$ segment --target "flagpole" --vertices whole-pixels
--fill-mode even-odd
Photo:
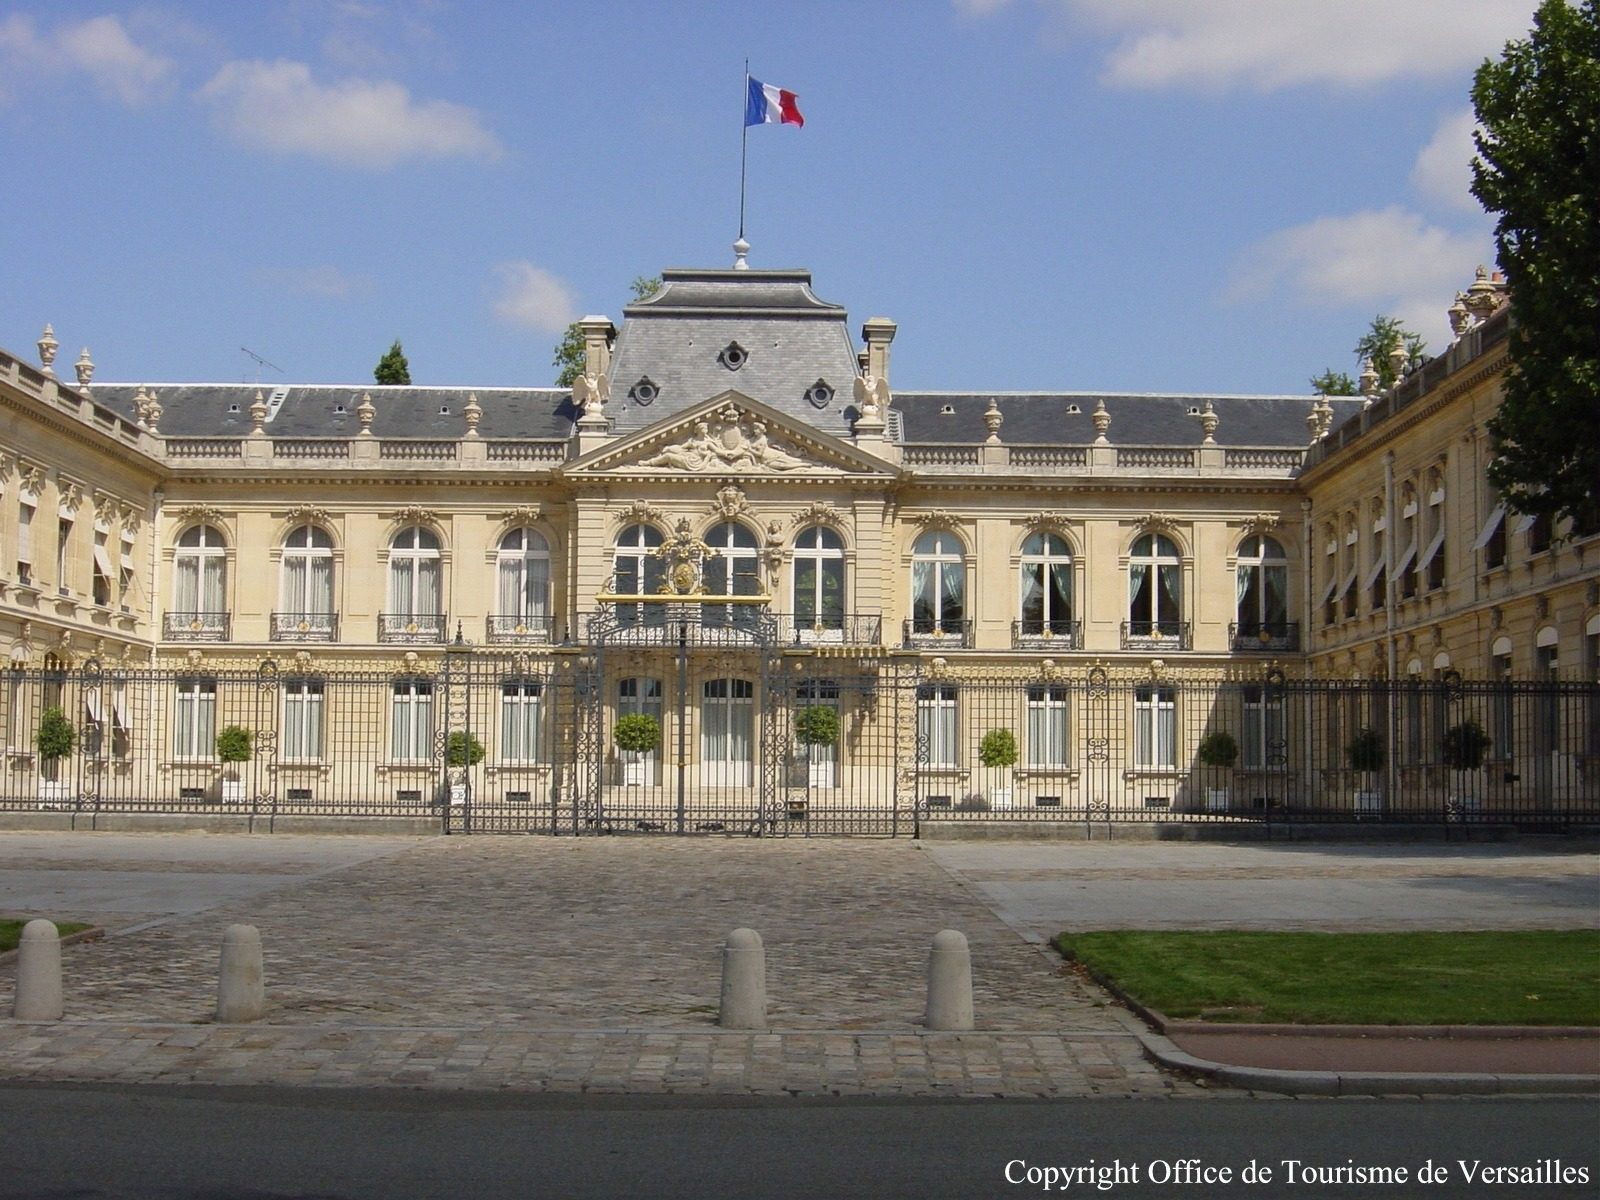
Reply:
[[[748,126],[746,115],[748,104],[749,89],[748,58],[746,58],[744,69],[744,83],[741,110],[741,164],[740,187],[739,230],[738,236],[741,241],[744,237],[746,157]]]

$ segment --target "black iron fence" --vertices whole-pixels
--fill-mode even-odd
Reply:
[[[120,669],[91,662],[73,670],[12,670],[0,675],[0,809],[121,812],[427,817],[452,830],[585,834],[896,835],[941,821],[1419,822],[1567,827],[1600,822],[1600,684],[1559,681],[1351,682],[1289,679],[1274,670],[1243,678],[1030,665],[1009,676],[933,676],[912,657],[879,653],[847,658],[759,644],[742,622],[730,628],[686,620],[619,628],[609,649],[533,647],[522,653],[445,652],[400,671],[320,671],[299,655],[249,671]],[[618,736],[621,717],[648,717],[645,746]]]

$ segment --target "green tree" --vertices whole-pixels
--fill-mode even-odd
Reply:
[[[1404,347],[1406,369],[1416,369],[1425,359],[1425,344],[1421,337],[1406,328],[1401,320],[1380,314],[1375,316],[1368,332],[1360,338],[1355,348],[1357,360],[1370,360],[1377,374],[1379,390],[1393,386],[1398,377],[1390,358],[1396,347]]]
[[[1529,37],[1508,43],[1499,61],[1486,61],[1476,73],[1472,96],[1480,128],[1471,192],[1495,215],[1497,255],[1512,297],[1513,313],[1503,404],[1487,426],[1498,452],[1487,473],[1510,507],[1522,513],[1570,517],[1584,533],[1600,528],[1595,486],[1600,476],[1600,7],[1595,0],[1544,0],[1536,12]]]
[[[1356,383],[1347,373],[1334,371],[1330,368],[1325,370],[1322,374],[1311,378],[1310,385],[1317,394],[1328,396],[1352,396],[1356,394]]]
[[[552,365],[560,368],[555,387],[570,387],[573,382],[583,371],[585,356],[584,338],[579,324],[575,322],[568,326],[554,353]],[[662,285],[662,280],[659,276],[653,277],[638,276],[631,282],[630,287],[634,301],[642,300],[656,293]]]
[[[379,361],[374,371],[375,382],[381,385],[411,385],[411,380],[408,362],[402,350],[401,343],[397,338]]]

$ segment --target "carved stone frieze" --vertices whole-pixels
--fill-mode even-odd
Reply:
[[[814,525],[826,525],[838,528],[845,524],[846,515],[833,505],[825,501],[818,501],[809,505],[795,514],[791,522],[792,527],[799,528]]]
[[[438,513],[434,510],[416,505],[411,505],[384,515],[401,525],[427,525],[437,526],[440,522]]]
[[[681,441],[663,447],[655,454],[640,460],[636,465],[640,467],[693,472],[764,471],[787,472],[817,465],[772,442],[763,421],[747,418],[731,405],[707,419],[696,420],[693,433]]]
[[[1282,523],[1280,515],[1276,513],[1266,512],[1259,512],[1250,517],[1245,523],[1245,528],[1252,533],[1261,534],[1270,534],[1276,531]]]
[[[513,528],[533,524],[544,518],[545,514],[542,506],[537,504],[525,504],[500,512],[498,516],[503,525],[509,528]]]
[[[300,523],[327,524],[331,522],[331,517],[328,511],[322,507],[308,504],[300,504],[287,510],[285,516],[288,521]]]
[[[713,511],[725,520],[731,520],[750,511],[750,506],[744,492],[736,485],[730,484],[718,490],[713,505]]]
[[[960,524],[959,518],[946,510],[930,510],[915,517],[914,522],[918,527],[927,530],[941,529],[954,531]]]
[[[635,500],[615,515],[618,526],[627,526],[637,524],[661,524],[665,519],[662,511],[658,506],[642,500]]]
[[[1145,515],[1140,522],[1141,528],[1154,532],[1170,533],[1175,531],[1179,523],[1177,518],[1170,514],[1162,512],[1152,512]]]
[[[1064,533],[1068,525],[1068,521],[1064,514],[1046,511],[1041,511],[1024,519],[1024,527],[1032,531]]]
[[[181,506],[175,510],[177,516],[184,521],[209,524],[220,522],[223,518],[223,512],[212,505],[193,505]]]

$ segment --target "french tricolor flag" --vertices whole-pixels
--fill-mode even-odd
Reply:
[[[745,122],[746,127],[768,123],[793,124],[803,128],[804,120],[797,106],[797,94],[763,82],[749,76]]]

